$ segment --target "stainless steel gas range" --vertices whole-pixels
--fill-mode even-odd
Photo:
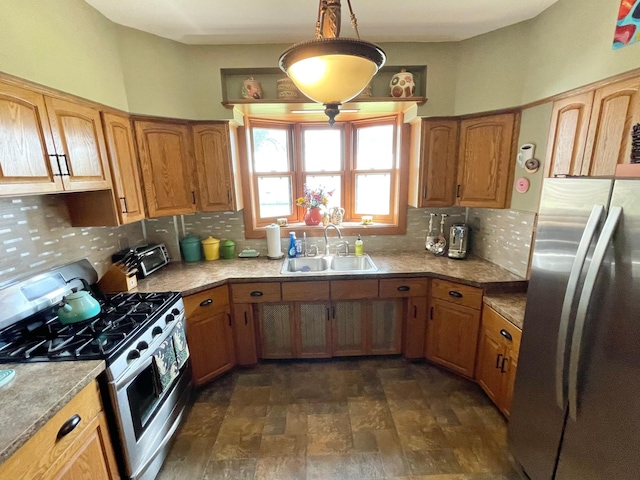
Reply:
[[[119,463],[124,477],[137,480],[150,480],[155,478],[168,452],[171,438],[180,423],[189,399],[191,384],[188,362],[188,350],[184,338],[184,305],[180,293],[122,293],[106,296],[94,295],[100,302],[100,314],[78,323],[62,324],[57,315],[60,300],[74,291],[85,289],[97,281],[97,273],[86,259],[0,288],[0,362],[35,362],[104,359],[107,368],[100,378],[104,404],[108,414],[114,444],[120,447]]]

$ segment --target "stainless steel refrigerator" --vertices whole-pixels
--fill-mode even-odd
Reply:
[[[510,451],[531,480],[640,480],[640,180],[623,180],[584,178],[547,179],[544,184],[535,243],[512,411],[508,429]]]

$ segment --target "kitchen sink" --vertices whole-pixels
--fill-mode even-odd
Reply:
[[[366,254],[362,256],[354,256],[336,257],[332,256],[320,257],[288,258],[285,261],[281,270],[281,274],[294,273],[312,273],[316,274],[321,273],[327,274],[336,273],[365,273],[378,271],[377,267],[369,255]]]

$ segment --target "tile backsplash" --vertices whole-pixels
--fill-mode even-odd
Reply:
[[[476,255],[500,266],[514,273],[523,277],[527,276],[530,253],[537,214],[523,211],[473,208],[469,210],[468,220],[472,230],[471,241],[472,252]]]
[[[132,245],[143,242],[143,232],[140,222],[122,227],[71,227],[66,206],[62,198],[56,195],[0,198],[0,285],[18,278],[26,277],[53,267],[82,259],[87,257],[100,276],[106,271],[111,263],[111,255],[120,249],[121,244],[128,244]]]

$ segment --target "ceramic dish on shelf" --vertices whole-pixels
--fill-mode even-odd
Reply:
[[[260,253],[253,249],[245,249],[239,254],[238,255],[239,258],[254,258],[259,257]]]

